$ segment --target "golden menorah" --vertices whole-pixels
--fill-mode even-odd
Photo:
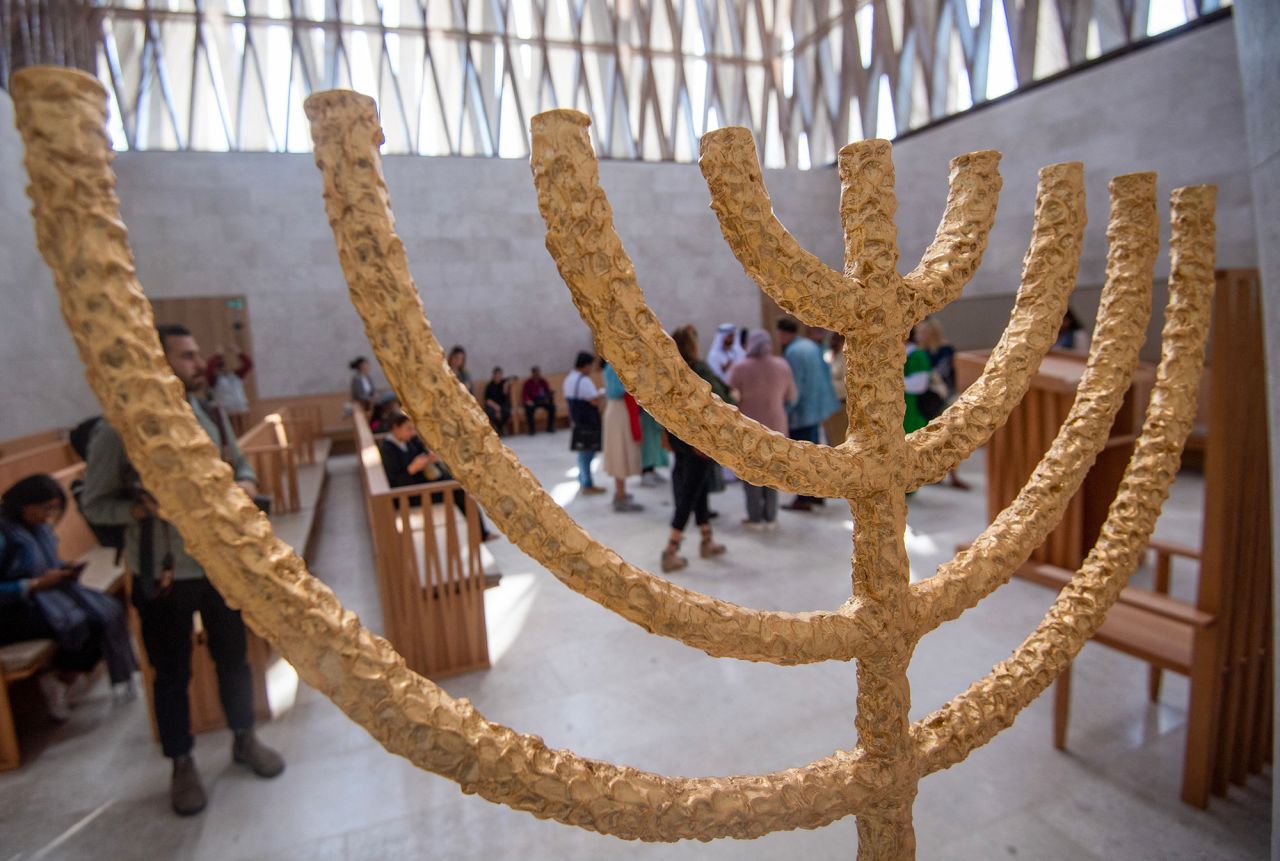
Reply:
[[[938,479],[990,438],[1019,402],[1058,330],[1075,277],[1085,221],[1082,165],[1050,165],[1040,172],[1032,237],[1010,322],[982,375],[940,418],[909,436],[902,430],[904,339],[914,323],[955,299],[979,265],[996,210],[998,153],[976,152],[952,161],[948,201],[935,239],[914,271],[899,276],[891,145],[881,140],[849,144],[839,157],[846,269],[834,272],[801,248],[773,216],[750,134],[727,128],[702,138],[701,165],[724,236],[748,274],[788,313],[846,335],[849,440],[836,448],[789,440],[728,407],[687,367],[647,305],[613,224],[582,114],[558,109],[533,118],[533,174],[550,252],[601,349],[636,398],[664,427],[755,484],[848,501],[853,519],[852,598],[837,610],[794,613],[745,608],[681,587],[626,562],[578,526],[499,440],[482,411],[451,374],[425,315],[394,225],[378,152],[382,137],[373,100],[346,90],[316,94],[306,104],[340,262],[377,357],[418,429],[511,540],[563,583],[636,624],[716,656],[786,664],[857,660],[857,744],[805,766],[762,775],[691,778],[658,775],[548,748],[541,739],[489,722],[472,706],[410,670],[388,642],[370,633],[273,533],[195,420],[161,352],[115,198],[104,91],[91,75],[34,67],[12,77],[17,123],[24,140],[39,248],[53,272],[63,311],[93,388],[141,475],[221,593],[314,685],[388,749],[496,803],[621,838],[655,841],[755,837],[777,830],[818,827],[855,814],[860,859],[912,858],[915,846],[911,809],[920,778],[957,763],[997,734],[1065,668],[1100,624],[1139,561],[1175,472],[1192,419],[1213,285],[1215,189],[1189,186],[1172,192],[1171,275],[1159,370],[1142,433],[1096,545],[1041,622],[1011,656],[940,709],[912,724],[906,670],[918,639],[999,588],[1055,526],[1102,446],[1131,381],[1149,314],[1158,231],[1154,174],[1121,176],[1111,182],[1107,277],[1089,359],[1070,416],[1020,494],[970,546],[927,579],[912,585],[904,543],[906,492]]]

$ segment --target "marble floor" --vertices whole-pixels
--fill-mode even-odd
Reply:
[[[650,845],[625,842],[539,820],[461,793],[456,786],[385,752],[324,698],[304,686],[293,709],[260,731],[289,761],[279,779],[261,782],[230,763],[227,732],[202,735],[195,753],[211,797],[207,811],[191,820],[173,817],[167,805],[168,765],[151,739],[142,701],[114,709],[101,687],[60,727],[28,715],[22,733],[30,758],[21,769],[0,775],[0,861],[97,858],[194,861],[370,859],[853,858],[857,839],[852,817],[820,830],[775,834],[755,841]],[[503,540],[490,545],[505,577],[486,597],[493,668],[445,681],[450,694],[467,697],[488,717],[589,756],[670,774],[697,775],[763,772],[802,764],[853,744],[854,668],[838,664],[787,668],[716,659],[641,630],[567,589]],[[1093,644],[1077,659],[1069,754],[1051,748],[1049,696],[1031,705],[1012,727],[960,765],[922,781],[914,811],[920,859],[1262,859],[1269,853],[1271,781],[1258,778],[1199,812],[1178,802],[1187,695],[1185,679],[1168,677],[1159,705],[1146,703],[1146,665]],[[693,556],[679,583],[749,606],[795,610],[836,607],[848,596],[851,525],[847,507],[833,503],[811,514],[781,512],[781,530],[757,535],[741,529],[742,491],[735,484],[713,499],[728,555],[708,563]],[[1044,588],[1015,580],[976,608],[922,640],[910,668],[914,718],[933,710],[1010,653],[1033,627],[1054,596]],[[669,487],[634,490],[645,512],[615,515],[606,497],[577,498],[566,433],[510,440],[512,448],[590,532],[636,564],[655,570],[671,509]],[[334,458],[312,568],[374,630],[382,624],[354,458]],[[911,502],[907,546],[916,578],[927,576],[985,521],[981,456],[963,467],[973,491],[926,487]],[[1199,541],[1201,482],[1190,474],[1180,479],[1156,533],[1185,542]],[[1186,595],[1195,588],[1184,570],[1174,590]]]

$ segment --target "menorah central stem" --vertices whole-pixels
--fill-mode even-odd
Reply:
[[[909,566],[903,541],[906,511],[905,497],[901,490],[890,490],[850,502],[855,528],[854,555],[854,595],[876,608],[884,623],[885,636],[877,652],[857,661],[858,694],[856,724],[858,743],[872,761],[885,770],[887,791],[857,817],[860,861],[882,861],[914,858],[915,842],[911,813],[917,784],[913,747],[909,735],[910,690],[906,672],[915,641],[909,634]]]
[[[872,650],[859,658],[856,729],[860,748],[881,773],[883,792],[857,816],[859,861],[911,861],[916,851],[911,811],[917,784],[914,748],[909,735],[910,692],[906,672],[915,641],[910,611],[909,564],[904,545],[906,504],[900,466],[910,459],[904,433],[904,317],[898,294],[902,281],[897,272],[898,251],[893,217],[896,205],[890,145],[885,141],[863,141],[841,149],[839,164],[842,183],[840,210],[844,231],[847,286],[859,294],[844,328],[850,439],[895,474],[888,489],[855,499],[850,503],[854,529],[853,594],[879,624],[881,633]]]
[[[911,815],[917,781],[913,747],[909,735],[910,691],[906,673],[915,642],[910,611],[910,573],[904,542],[907,509],[904,488],[895,480],[889,489],[850,501],[854,530],[853,593],[879,623],[882,633],[873,650],[858,660],[857,733],[859,743],[870,761],[883,771],[886,789],[876,802],[858,815],[859,861],[900,861],[915,858],[915,841]],[[849,398],[850,435],[885,464],[904,464],[909,456],[903,430],[904,407],[902,373],[904,350],[900,334],[900,319],[892,312],[880,316],[876,323],[849,334],[849,391],[861,394]],[[894,293],[890,279],[867,288],[868,306],[878,298],[882,308],[890,307]]]

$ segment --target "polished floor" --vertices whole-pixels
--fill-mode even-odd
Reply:
[[[284,775],[265,782],[230,764],[227,733],[202,735],[195,753],[211,797],[207,811],[191,820],[174,817],[167,807],[168,765],[152,742],[142,701],[114,709],[100,688],[59,728],[29,717],[23,726],[30,759],[19,771],[0,774],[0,859],[260,860],[582,858],[851,859],[857,848],[852,818],[817,831],[784,832],[753,841],[655,845],[629,843],[535,819],[460,793],[455,785],[389,755],[320,695],[304,687],[293,710],[260,730],[289,760]],[[673,641],[651,636],[562,586],[503,540],[491,545],[505,578],[486,598],[493,669],[445,681],[447,691],[470,699],[486,716],[588,756],[679,775],[753,773],[800,765],[853,743],[854,668],[838,664],[788,668],[713,659]],[[960,765],[923,781],[914,811],[920,859],[1260,859],[1268,856],[1271,782],[1257,778],[1201,813],[1178,802],[1187,695],[1185,679],[1168,677],[1160,704],[1146,703],[1146,665],[1093,644],[1077,660],[1069,750],[1065,755],[1051,748],[1049,696],[1031,705],[1012,727]],[[696,558],[677,576],[681,584],[750,606],[796,610],[837,607],[849,594],[850,523],[847,506],[831,504],[811,514],[781,512],[781,530],[761,535],[741,530],[742,490],[733,484],[713,499],[727,556],[709,563]],[[1046,589],[1015,580],[976,608],[923,640],[910,667],[914,717],[923,716],[958,692],[1018,646],[1054,597]],[[647,509],[639,514],[613,514],[607,497],[576,498],[566,433],[511,440],[512,448],[590,532],[636,564],[655,570],[671,510],[669,485],[634,492]],[[354,458],[334,458],[312,570],[376,631],[381,620]],[[924,488],[911,502],[907,543],[915,577],[926,576],[985,523],[980,456],[962,470],[975,489]],[[1184,542],[1199,541],[1201,484],[1194,475],[1180,478],[1156,532]],[[1183,570],[1174,590],[1185,595],[1195,589]]]

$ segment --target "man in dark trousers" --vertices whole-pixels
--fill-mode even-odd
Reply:
[[[90,438],[81,505],[86,519],[96,523],[126,525],[125,544],[129,568],[133,575],[133,601],[138,608],[145,650],[155,671],[154,692],[155,715],[164,755],[172,759],[171,804],[179,815],[193,815],[204,809],[207,799],[193,760],[188,689],[191,673],[193,612],[200,612],[210,654],[217,668],[221,704],[234,735],[232,757],[262,778],[276,777],[285,767],[280,755],[258,741],[254,733],[253,685],[246,655],[246,632],[239,612],[228,607],[197,561],[187,553],[177,529],[161,518],[155,499],[139,484],[137,473],[129,463],[119,433],[103,420]],[[204,363],[193,335],[182,325],[161,325],[157,330],[167,359],[175,375],[183,382],[191,409],[235,473],[236,482],[249,494],[256,494],[256,476],[238,446],[228,417],[207,395]]]

